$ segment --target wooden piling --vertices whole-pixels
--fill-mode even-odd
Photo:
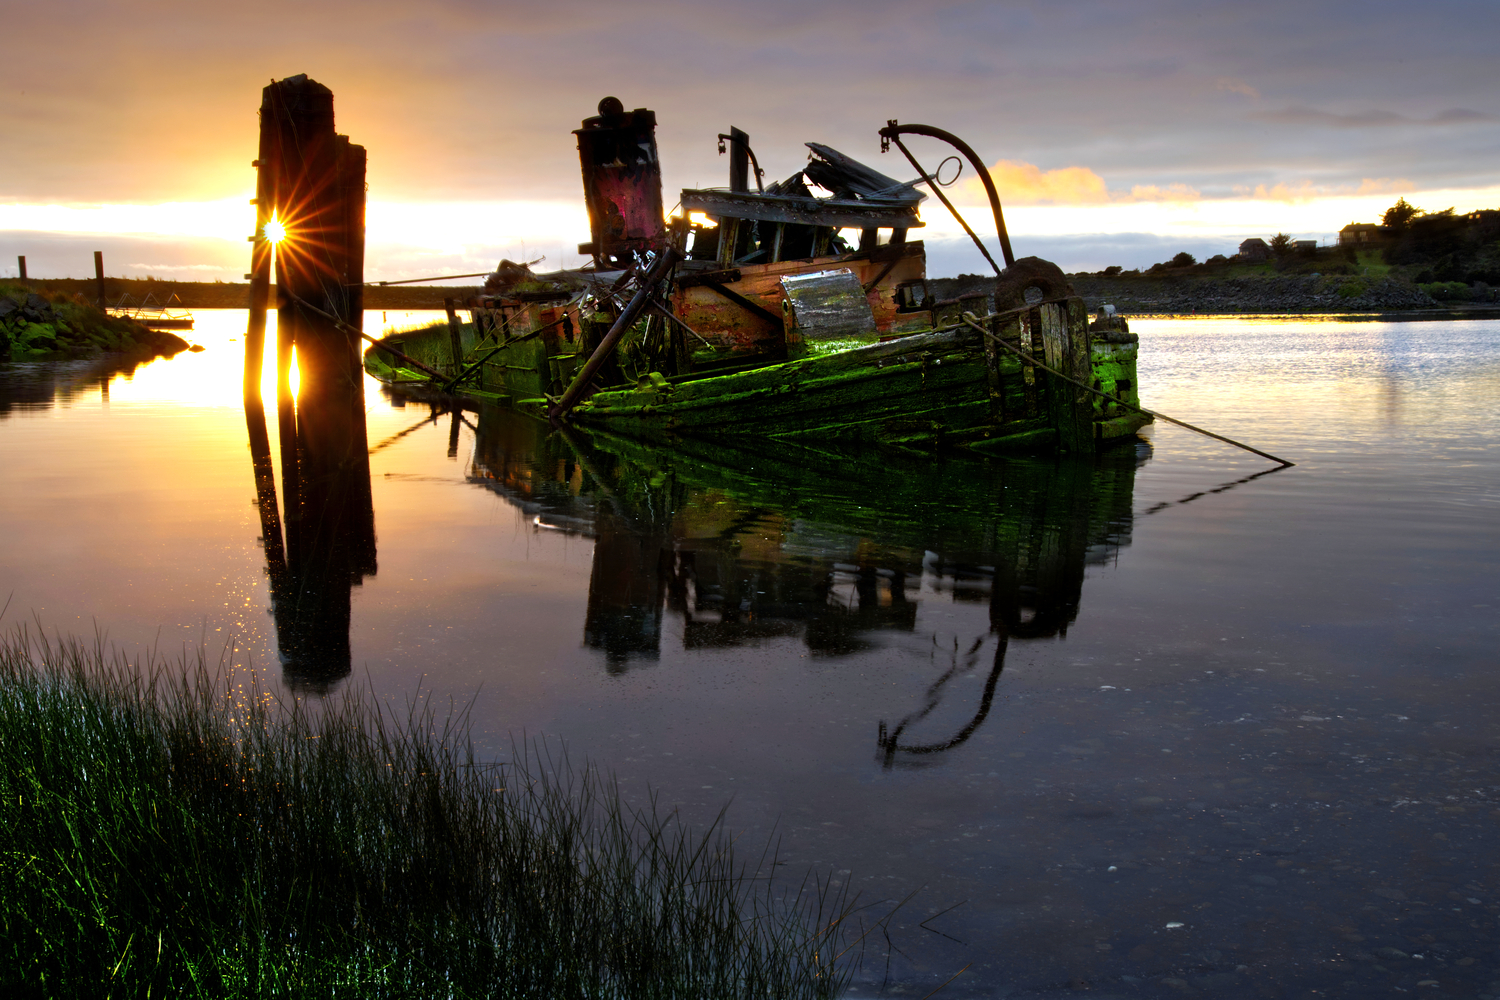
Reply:
[[[94,251],[94,258],[95,270],[97,285],[97,303],[100,310],[107,309],[102,251]]]
[[[334,132],[333,95],[326,87],[301,75],[272,83],[263,92],[257,207],[260,225],[273,214],[287,231],[274,251],[278,318],[278,412],[281,443],[288,585],[275,607],[279,641],[288,680],[318,686],[349,673],[349,588],[376,568],[360,342],[362,328],[366,151]],[[291,394],[290,373],[294,352],[300,381],[296,399]]]
[[[18,257],[18,267],[19,279],[24,282],[28,280],[26,258],[23,254]]]
[[[334,131],[332,91],[303,75],[279,81],[264,89],[262,109],[262,171],[270,168],[275,197],[272,206],[257,205],[258,215],[269,207],[287,232],[275,252],[278,295],[278,382],[282,399],[290,399],[289,366],[295,348],[303,410],[313,406],[342,412],[351,432],[363,431],[363,371],[357,330],[362,327],[365,194],[365,151]],[[304,450],[334,449],[318,456],[304,455],[316,463],[357,461],[365,445],[353,446],[351,434],[335,432],[327,442],[304,441]],[[319,311],[302,308],[301,301],[313,304]]]
[[[274,168],[276,129],[266,127],[267,110],[263,99],[258,158],[251,165],[257,169],[255,232],[251,237],[252,251],[248,308],[249,312],[245,342],[243,392],[246,399],[259,399],[263,366],[264,340],[274,245],[267,237],[266,227],[273,215],[277,199],[276,172]]]

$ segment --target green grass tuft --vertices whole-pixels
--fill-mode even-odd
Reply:
[[[610,779],[535,744],[521,748],[520,763],[485,766],[475,760],[462,714],[440,724],[423,711],[396,718],[359,690],[309,708],[258,694],[252,677],[237,683],[203,663],[130,662],[99,644],[42,640],[23,627],[0,639],[0,981],[8,996],[403,997],[828,997],[841,991],[850,973],[851,902],[815,876],[783,890],[776,874],[738,861],[720,823],[696,834],[656,808],[629,809]]]

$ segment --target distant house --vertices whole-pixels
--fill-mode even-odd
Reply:
[[[1242,261],[1255,262],[1268,260],[1271,256],[1271,249],[1264,239],[1257,238],[1251,238],[1241,242],[1237,256]]]
[[[1311,251],[1317,248],[1317,240],[1296,240],[1291,243],[1293,249]]]
[[[1353,246],[1357,247],[1373,245],[1382,241],[1386,238],[1388,231],[1381,226],[1371,223],[1351,223],[1340,230],[1338,240],[1339,246]]]

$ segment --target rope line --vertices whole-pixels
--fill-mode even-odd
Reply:
[[[980,326],[973,314],[966,311],[963,315],[963,322],[999,345],[1012,352],[1025,363],[1040,368],[1061,379],[1120,405],[1191,430],[1278,463],[1283,467],[1293,467],[1295,463],[1275,456],[1233,439],[1118,398],[1055,370],[1032,357]],[[993,314],[987,318],[1007,314]],[[1012,310],[1008,312],[1018,312],[1024,310]]]

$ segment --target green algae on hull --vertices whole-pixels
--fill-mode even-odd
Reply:
[[[1059,442],[1046,397],[1058,381],[1025,365],[1019,357],[1027,324],[1013,322],[996,333],[1017,351],[986,350],[980,333],[969,327],[930,331],[722,374],[708,372],[671,376],[653,372],[628,385],[607,387],[592,394],[568,416],[578,423],[659,442],[685,437],[714,438],[758,437],[790,441],[883,445],[918,451],[961,449],[989,452],[1052,450]],[[535,337],[486,353],[476,384],[466,383],[458,392],[476,403],[500,403],[542,418],[554,391],[577,366],[578,351],[549,355],[545,341]],[[1136,405],[1138,340],[1126,332],[1089,335],[1088,363],[1095,388]],[[1117,403],[1090,395],[1086,416],[1097,444],[1130,438],[1152,418]],[[421,374],[398,367],[377,348],[365,355],[368,372],[401,391],[429,398],[436,388]],[[427,340],[434,353],[448,335],[446,325],[400,334],[405,352],[421,351]],[[1068,325],[1079,331],[1081,307],[1070,302]]]

